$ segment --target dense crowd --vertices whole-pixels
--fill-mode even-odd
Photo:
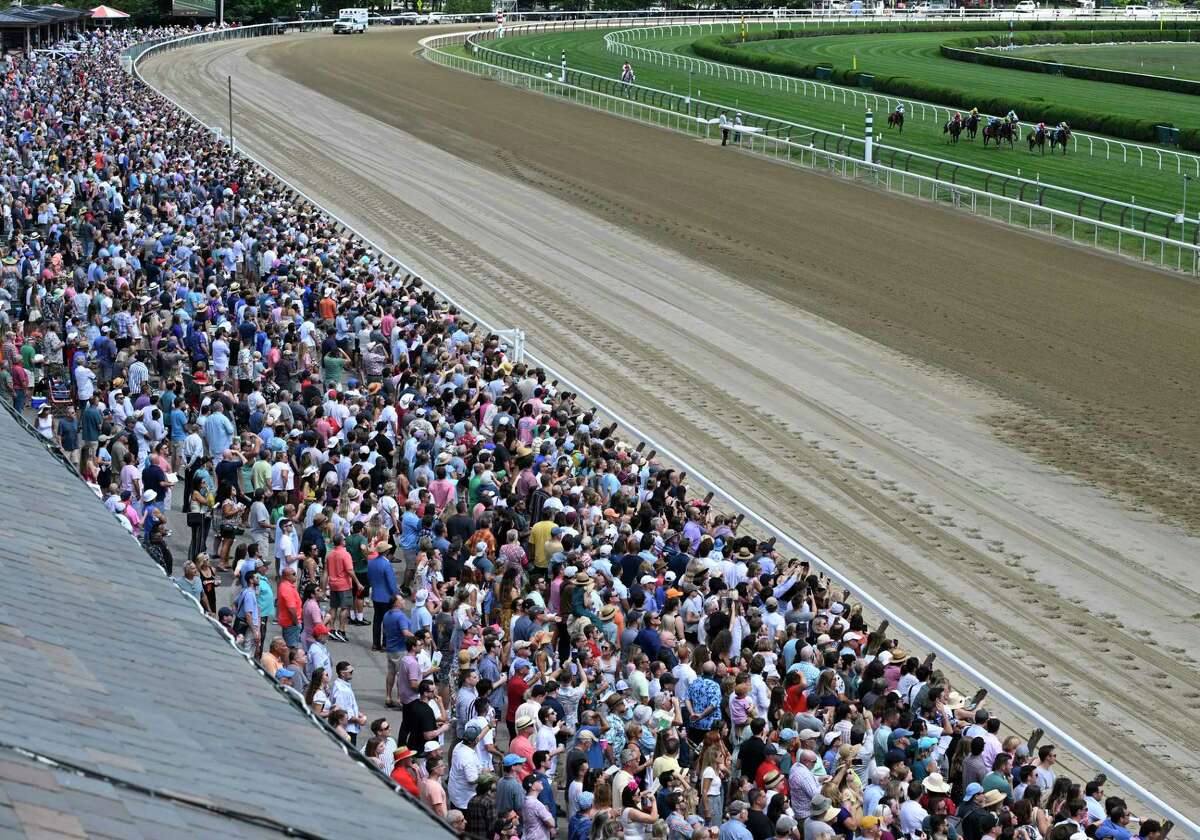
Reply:
[[[472,837],[587,840],[817,840],[824,837],[1052,840],[1162,838],[1165,827],[1149,817],[1138,821],[1099,777],[1081,784],[1058,771],[1055,746],[1005,733],[982,693],[966,699],[929,658],[906,652],[826,578],[745,531],[643,447],[628,444],[572,394],[440,299],[120,70],[118,53],[157,32],[95,32],[77,57],[10,55],[4,60],[0,299],[3,397],[33,411],[37,430],[63,448],[111,509],[174,579],[225,625],[238,644],[409,794]],[[395,715],[367,721],[353,689],[354,664],[337,647],[357,634],[387,666],[386,705]],[[187,557],[175,557],[168,538],[172,521],[191,530]]]

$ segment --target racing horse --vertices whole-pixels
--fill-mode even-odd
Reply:
[[[957,143],[964,128],[964,123],[960,120],[954,120],[952,119],[945,124],[943,130],[943,134],[950,134],[950,143]]]
[[[1066,155],[1071,136],[1071,131],[1069,127],[1064,124],[1053,130],[1048,132],[1050,140],[1052,154],[1057,145],[1061,145],[1064,156]]]
[[[904,122],[904,113],[894,109],[888,116],[888,124],[889,128],[895,128],[902,134]]]
[[[1044,156],[1045,150],[1046,132],[1040,131],[1035,127],[1027,136],[1030,151],[1032,154],[1036,145]]]
[[[1013,124],[1007,121],[1003,121],[997,124],[990,123],[984,126],[983,133],[983,143],[986,148],[989,138],[994,140],[998,149],[1002,140],[1006,140],[1012,149],[1014,146],[1014,137],[1015,129]]]
[[[964,129],[968,136],[968,139],[972,141],[976,139],[980,119],[978,114],[975,114],[968,116],[964,122]]]

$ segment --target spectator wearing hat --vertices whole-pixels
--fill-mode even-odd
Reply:
[[[509,811],[514,811],[520,815],[524,804],[525,793],[519,773],[521,768],[525,766],[527,760],[519,755],[509,752],[502,760],[502,776],[497,786],[495,800],[496,814],[501,815]]]
[[[589,791],[582,791],[577,800],[577,810],[568,823],[567,840],[590,840],[592,826],[595,813],[595,801],[593,793]]]
[[[534,769],[532,759],[535,749],[532,738],[535,725],[535,721],[530,715],[519,715],[514,722],[514,728],[516,735],[511,741],[509,747],[510,753],[521,757],[526,760],[518,769],[517,774],[519,780],[523,782]]]
[[[524,778],[522,785],[524,793],[521,814],[521,840],[550,840],[554,837],[555,819],[540,797],[544,786],[541,775],[531,773]]]
[[[482,772],[476,780],[475,791],[465,811],[466,825],[466,834],[479,840],[492,840],[492,833],[496,817],[496,776],[490,772]]]
[[[480,775],[485,769],[477,751],[476,746],[484,731],[480,727],[472,724],[465,727],[462,732],[462,738],[452,751],[450,771],[448,778],[448,790],[450,802],[455,808],[466,810],[475,794],[475,787]]]
[[[720,826],[719,835],[719,840],[754,840],[754,836],[748,828],[747,824],[749,817],[749,806],[747,802],[740,800],[734,800],[727,809],[727,820]]]

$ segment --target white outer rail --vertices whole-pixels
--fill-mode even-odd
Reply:
[[[972,171],[1000,183],[1016,184],[1079,201],[1089,201],[1153,218],[1167,230],[1178,223],[1174,213],[1021,176],[985,168],[908,149],[877,143],[876,148],[892,151],[954,171]],[[748,82],[756,75],[789,84],[779,90],[796,91],[810,86],[836,99],[840,93],[842,104],[857,104],[859,100],[881,114],[880,101],[890,110],[892,103],[904,102],[909,112],[926,120],[926,109],[941,109],[948,116],[953,109],[898,97],[863,92],[849,87],[825,84],[795,77],[764,73],[718,62],[704,62],[718,69],[715,76],[733,81]],[[471,49],[496,55],[500,61],[517,60],[536,64],[558,76],[560,64],[491,49],[485,44],[499,32],[495,28],[471,33],[467,39]],[[849,144],[862,144],[862,138],[777,117],[743,110],[744,114],[796,128],[799,133],[815,133],[837,138]],[[596,21],[588,21],[581,27],[578,22],[529,24],[506,27],[506,37],[529,33],[585,28],[600,28]],[[702,60],[667,52],[650,50],[647,55],[664,58],[667,66],[687,69],[687,62]],[[1182,238],[1194,242],[1200,237],[1200,218],[1184,218]],[[1160,167],[1164,150],[1082,134],[1091,147],[1093,139],[1116,145],[1153,151],[1158,155]],[[716,22],[673,24],[649,29],[684,29],[728,26],[728,18]],[[1176,155],[1178,168],[1182,159],[1190,159],[1196,166],[1196,177],[1200,179],[1200,157],[1165,150],[1166,155]],[[681,99],[681,94],[635,84],[631,87]],[[612,83],[615,79],[575,68],[572,73]],[[735,110],[732,106],[692,96],[696,103]],[[625,44],[633,53],[625,53],[626,57],[641,57],[642,48]],[[615,34],[643,32],[647,30],[630,29],[604,35],[606,41]],[[1072,140],[1078,145],[1080,135],[1073,133]]]
[[[1174,820],[1178,826],[1200,839],[1200,825],[1146,789],[1139,783],[1087,748],[1060,726],[1048,719],[947,648],[892,612],[874,594],[846,576],[785,531],[756,512],[678,454],[614,410],[603,401],[526,348],[527,357],[626,429],[693,476],[749,519],[856,594],[861,601],[888,618],[892,624],[954,664],[962,671],[1012,707],[1039,724],[1081,757],[1116,780],[1143,800]],[[438,46],[462,43],[462,36],[430,36],[421,41],[422,52],[440,63],[495,79],[498,69],[493,65],[439,51]],[[390,260],[407,273],[421,276],[404,263],[255,156],[239,149],[239,154],[255,163]],[[229,39],[226,30],[189,36],[155,45],[139,54],[132,63],[131,72],[141,81],[138,65],[146,55],[169,48]],[[493,331],[498,330],[490,322],[428,279],[422,278],[428,286],[474,321]],[[182,106],[175,105],[200,125],[206,124]],[[258,31],[259,35],[275,34],[279,27],[264,25],[272,29]],[[236,37],[254,37],[245,26]]]
[[[686,24],[660,25],[613,31],[604,36],[606,48],[615,54],[672,68],[685,69],[711,76],[814,97],[819,93],[822,99],[840,99],[844,104],[857,105],[859,100],[879,111],[879,101],[887,103],[904,101],[912,114],[919,114],[923,121],[931,111],[935,120],[949,121],[953,112],[963,109],[905,98],[865,92],[851,87],[829,84],[803,78],[754,70],[631,44],[631,40],[648,40],[665,31],[667,37],[685,34],[692,26]],[[1164,160],[1175,159],[1177,174],[1195,171],[1195,177],[1200,178],[1200,156],[1158,147],[1123,141],[1084,132],[1072,132],[1072,140],[1076,153],[1081,150],[1081,141],[1086,141],[1088,156],[1096,156],[1098,146],[1102,143],[1105,160],[1113,160],[1114,150],[1123,163],[1129,163],[1135,156],[1138,166],[1145,166],[1148,158],[1160,170],[1164,168]],[[707,25],[710,35],[738,24],[724,21],[696,25],[698,35],[702,35]],[[876,23],[876,19],[866,19],[861,24]],[[781,19],[772,23],[787,23],[792,21]],[[765,28],[760,20],[759,29]]]

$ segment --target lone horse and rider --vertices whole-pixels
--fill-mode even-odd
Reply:
[[[896,108],[888,115],[888,122],[889,128],[896,128],[902,135],[905,116],[905,107],[902,102],[898,102]]]

